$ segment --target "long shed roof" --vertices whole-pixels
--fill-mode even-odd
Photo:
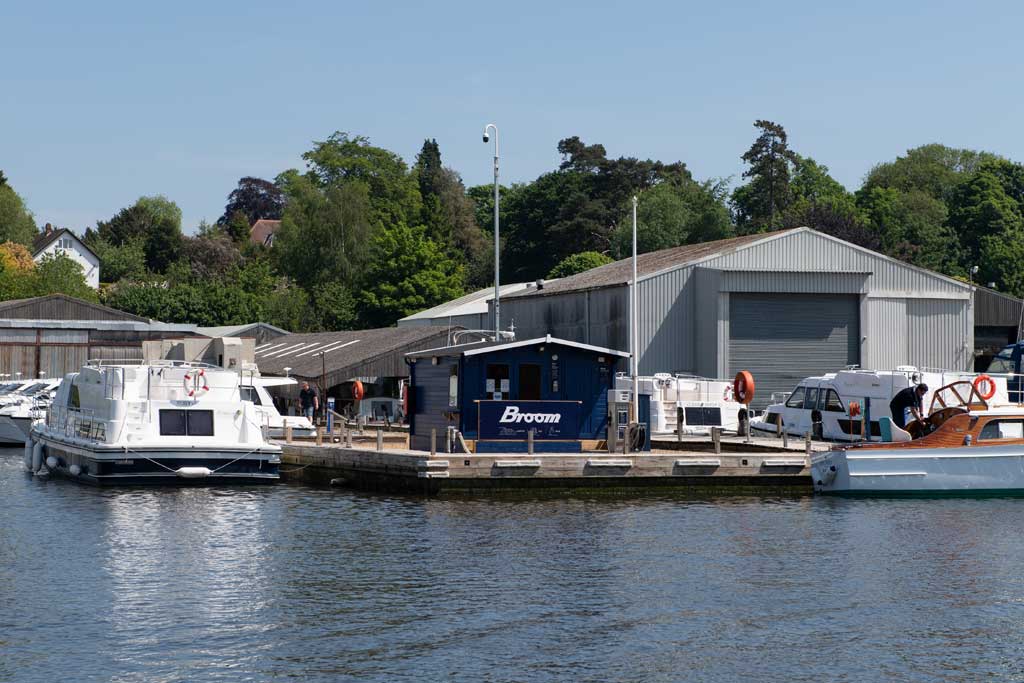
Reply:
[[[289,368],[288,374],[318,381],[322,374],[326,374],[328,387],[359,377],[372,376],[407,376],[408,370],[404,361],[404,354],[417,349],[445,345],[450,332],[445,328],[429,326],[412,327],[389,328],[287,335],[255,348],[255,359],[261,373],[274,375],[285,374],[284,368]]]

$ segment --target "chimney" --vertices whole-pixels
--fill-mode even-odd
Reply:
[[[44,233],[47,237],[53,233],[53,228],[51,224],[46,222],[45,226]]]
[[[536,280],[536,286],[538,290],[542,290],[544,286],[545,282],[543,278],[541,278]]]

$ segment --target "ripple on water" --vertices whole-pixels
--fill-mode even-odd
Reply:
[[[1016,676],[1024,653],[1024,634],[1018,626],[1024,593],[1020,529],[1024,502],[1010,499],[890,501],[801,498],[474,500],[429,500],[283,485],[257,488],[95,489],[58,480],[38,481],[20,471],[20,453],[0,451],[0,681],[253,681],[293,678],[309,681],[595,681],[876,680],[963,681]]]

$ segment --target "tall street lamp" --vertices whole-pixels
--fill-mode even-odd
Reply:
[[[489,131],[493,129],[494,141],[494,259],[495,294],[494,299],[494,323],[495,341],[500,341],[500,286],[499,263],[500,259],[499,224],[499,157],[498,130],[495,124],[490,123],[485,126],[483,134],[483,142],[488,143],[490,138]]]
[[[631,353],[632,395],[632,418],[634,422],[639,422],[638,375],[638,349],[639,345],[638,332],[637,273],[637,212],[638,198],[635,194],[632,198],[632,280],[630,289],[631,299],[630,309],[631,313]]]

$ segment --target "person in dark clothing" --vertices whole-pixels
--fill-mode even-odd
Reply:
[[[315,389],[310,387],[309,382],[303,382],[299,395],[303,417],[306,417],[312,421],[315,411],[319,409],[319,398]]]
[[[928,389],[927,385],[923,384],[903,389],[894,396],[890,403],[890,409],[893,423],[902,429],[906,428],[906,410],[910,409],[915,419],[922,420],[922,400]]]

